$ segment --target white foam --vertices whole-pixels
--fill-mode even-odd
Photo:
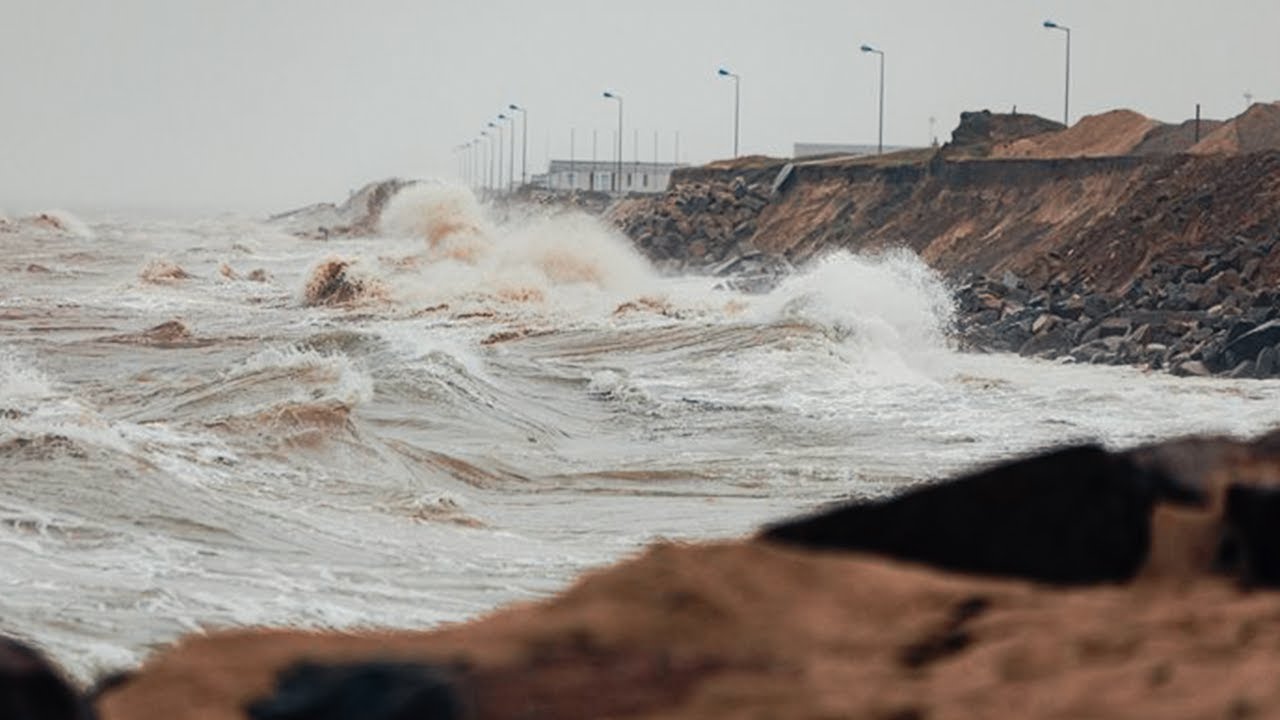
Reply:
[[[55,397],[55,391],[50,380],[32,361],[8,348],[0,348],[0,408],[29,412],[34,410],[42,403]]]
[[[349,407],[372,400],[375,385],[370,374],[355,361],[343,354],[324,354],[311,350],[301,350],[294,347],[277,348],[271,347],[256,353],[228,371],[223,378],[231,379],[262,372],[286,372],[295,378],[296,391],[292,398],[272,397],[273,401],[314,401],[324,399],[333,399]],[[316,386],[323,387],[323,397],[316,397]]]
[[[806,271],[785,280],[779,287],[756,303],[758,319],[768,321],[797,321],[814,325],[854,354],[857,360],[888,376],[899,375],[904,371],[930,373],[949,353],[946,337],[954,316],[953,300],[941,278],[916,255],[903,249],[872,255],[854,255],[843,251],[824,257]]]
[[[425,243],[414,273],[399,274],[392,284],[395,296],[406,302],[438,303],[477,298],[489,304],[535,305],[543,309],[593,314],[611,311],[618,301],[653,289],[658,278],[650,266],[620,233],[592,217],[579,212],[526,216],[504,223],[495,223],[468,189],[441,183],[420,183],[403,188],[388,202],[379,230],[393,238],[416,237]]]

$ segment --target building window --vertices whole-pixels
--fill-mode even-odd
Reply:
[[[642,175],[642,187],[648,188],[648,181],[649,177],[647,173],[643,174]]]
[[[632,173],[626,173],[626,184],[629,189],[633,185],[632,178]]]

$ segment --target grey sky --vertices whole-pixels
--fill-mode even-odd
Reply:
[[[530,107],[530,165],[543,166],[548,142],[555,157],[567,157],[570,127],[577,127],[579,157],[589,157],[592,129],[600,130],[600,157],[608,157],[617,107],[599,96],[608,87],[626,96],[626,157],[631,157],[632,128],[640,130],[640,158],[652,158],[653,131],[661,131],[661,157],[670,157],[672,132],[680,130],[683,160],[699,162],[731,154],[732,85],[713,73],[723,63],[743,75],[743,153],[787,154],[795,141],[868,142],[876,138],[876,63],[856,50],[865,41],[887,51],[887,144],[925,144],[932,115],[944,141],[962,109],[1018,109],[1057,118],[1061,113],[1063,37],[1039,26],[1048,17],[1073,27],[1073,116],[1128,106],[1163,120],[1185,119],[1199,100],[1210,118],[1242,111],[1246,89],[1260,99],[1280,99],[1280,3],[1275,0],[914,0],[583,1],[321,0],[0,0],[0,210],[151,208],[270,210],[341,196],[366,180],[389,176],[450,176],[457,166],[450,149],[470,139],[510,101]]]

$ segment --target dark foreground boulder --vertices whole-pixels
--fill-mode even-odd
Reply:
[[[251,720],[452,720],[464,717],[463,706],[446,674],[431,665],[402,662],[368,662],[336,665],[300,663],[282,672],[278,678],[275,695],[252,703],[247,711]]]
[[[1198,491],[1180,484],[1156,465],[1140,465],[1127,455],[1113,454],[1093,445],[1065,449],[996,467],[946,483],[930,486],[884,501],[855,504],[766,528],[762,535],[767,540],[812,548],[864,551],[964,572],[1016,577],[1057,584],[1078,584],[1127,581],[1140,571],[1149,553],[1152,509],[1157,500],[1198,503],[1205,500]]]
[[[1280,587],[1280,489],[1273,487],[1233,485],[1227,488],[1223,512],[1226,526],[1219,558],[1223,570],[1237,574],[1246,585],[1273,587]]]
[[[83,704],[77,692],[68,684],[59,671],[40,654],[28,646],[8,638],[0,638],[0,718],[7,720],[91,720],[92,715]]]

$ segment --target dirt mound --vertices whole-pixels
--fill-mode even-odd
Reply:
[[[1228,154],[1251,153],[1269,150],[1280,150],[1280,102],[1275,103],[1257,103],[1250,107],[1246,112],[1227,122],[1190,149],[1191,154]]]
[[[1164,155],[1186,153],[1197,143],[1196,121],[1192,119],[1179,124],[1164,124],[1152,129],[1132,151],[1132,155]],[[1224,121],[1202,119],[1200,123],[1199,138],[1204,139],[1224,124]]]
[[[1063,130],[1065,126],[1060,123],[1030,114],[999,114],[984,110],[979,112],[962,112],[959,126],[952,132],[952,140],[943,147],[942,155],[949,158],[989,156],[994,145],[1012,142],[1020,139]]]
[[[1157,122],[1132,110],[1117,110],[1097,115],[1087,116],[1071,127],[1054,133],[997,144],[993,149],[990,156],[1001,158],[1050,158],[1099,157],[1129,155],[1143,142],[1146,136],[1161,125]]]

